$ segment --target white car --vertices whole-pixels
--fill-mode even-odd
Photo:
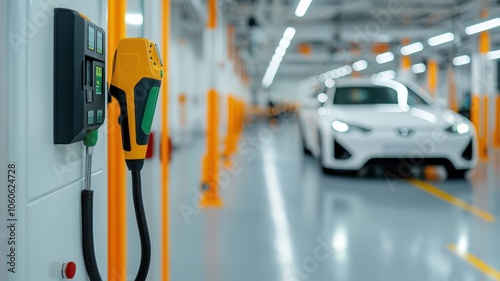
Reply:
[[[474,127],[470,121],[441,105],[415,85],[391,80],[365,79],[353,79],[351,80],[338,80],[335,87],[326,90],[326,97],[322,96],[323,103],[315,109],[315,119],[299,117],[302,138],[305,152],[310,152],[318,159],[323,171],[357,171],[369,166],[404,167],[434,165],[444,166],[448,173],[448,178],[463,178],[468,171],[477,165],[477,141]]]

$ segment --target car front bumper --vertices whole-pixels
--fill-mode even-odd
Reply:
[[[341,170],[358,170],[370,164],[379,165],[393,165],[399,162],[412,166],[431,165],[451,165],[456,169],[472,169],[477,163],[477,142],[473,132],[462,135],[455,134],[444,131],[422,132],[416,132],[407,136],[403,136],[395,132],[384,131],[364,133],[356,132],[339,133],[333,132],[322,135],[322,151],[323,167]],[[470,150],[470,157],[464,157],[466,149]],[[349,154],[338,155],[345,150]]]

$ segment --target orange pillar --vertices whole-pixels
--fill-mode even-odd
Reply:
[[[219,195],[218,181],[219,177],[219,160],[218,137],[218,104],[219,100],[217,91],[215,88],[215,78],[213,75],[210,82],[211,86],[207,94],[207,119],[208,123],[207,130],[207,152],[203,160],[203,168],[202,183],[206,188],[202,196],[199,207],[206,208],[210,207],[215,208],[222,206],[222,201]],[[208,0],[208,15],[207,28],[211,39],[210,44],[213,44],[212,49],[213,53],[215,50],[215,30],[217,26],[217,0]],[[214,69],[212,73],[215,73],[215,62],[210,66]],[[214,53],[209,55],[213,58],[217,57]]]
[[[405,80],[411,80],[411,57],[402,55],[401,60],[401,70],[399,73],[400,77],[398,78]],[[410,44],[411,43],[410,39],[406,38],[403,38],[401,42],[402,46],[405,46]]]
[[[207,146],[208,148],[205,161],[207,176],[204,183],[207,187],[206,191],[203,194],[200,204],[201,207],[218,207],[222,206],[222,201],[219,195],[218,179],[219,177],[219,166],[218,143],[218,135],[217,137],[219,119],[218,116],[218,92],[214,89],[210,89],[207,95],[208,102],[207,111],[208,128],[207,139]]]
[[[127,253],[126,255],[127,243],[126,194],[126,172],[124,156],[122,148],[121,131],[119,125],[116,121],[120,113],[119,105],[115,99],[112,99],[108,107],[108,211],[108,276],[107,280],[114,281],[126,281]],[[111,81],[112,67],[114,57],[114,53],[120,40],[126,37],[126,27],[125,23],[126,5],[126,1],[108,1],[108,60],[107,64],[108,74],[108,81]]]
[[[480,95],[476,102],[478,103],[477,108],[479,111],[477,114],[477,123],[474,123],[477,127],[479,147],[479,158],[484,161],[488,160],[489,129],[488,124],[488,117],[489,102],[488,93],[484,91],[484,87],[481,87],[481,93],[475,93]],[[485,31],[479,34],[479,51],[481,59],[481,63],[485,63],[487,61],[486,56],[490,49],[490,37],[489,32]],[[488,17],[488,13],[487,9],[483,9],[480,17],[484,18]],[[485,73],[480,74],[484,75]]]
[[[458,112],[458,105],[456,97],[456,90],[455,75],[454,70],[450,67],[448,70],[448,102],[451,110],[455,111],[453,112]]]
[[[161,151],[161,234],[162,239],[161,246],[161,280],[166,281],[170,280],[169,271],[170,266],[169,253],[169,190],[168,188],[170,151],[169,146],[168,110],[169,85],[170,35],[170,19],[171,5],[170,0],[163,0],[162,13],[162,57],[164,61],[164,75],[162,83],[161,91],[161,141],[160,143]]]
[[[500,148],[500,95],[497,95],[495,101],[495,122],[494,139],[493,143],[495,148]]]
[[[227,116],[228,122],[226,138],[225,143],[225,148],[224,157],[227,158],[234,152],[234,144],[235,130],[235,126],[236,122],[235,117],[236,110],[235,105],[235,100],[230,94],[227,99]]]
[[[435,97],[437,87],[438,73],[438,64],[436,60],[430,59],[428,62],[427,68],[428,78],[428,84],[429,92],[433,98],[434,97]]]

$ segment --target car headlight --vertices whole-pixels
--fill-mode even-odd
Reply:
[[[357,130],[366,133],[371,131],[372,130],[368,129],[358,126],[350,125],[345,123],[337,120],[332,122],[332,126],[333,130],[340,133],[344,133],[350,131]]]
[[[470,127],[468,124],[461,122],[459,123],[457,123],[447,128],[446,131],[450,132],[451,133],[461,134],[465,134],[469,132],[470,131]]]

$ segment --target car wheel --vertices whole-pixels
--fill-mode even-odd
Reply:
[[[448,179],[464,179],[466,175],[466,173],[470,170],[466,169],[456,169],[452,167],[448,167],[447,169]]]

